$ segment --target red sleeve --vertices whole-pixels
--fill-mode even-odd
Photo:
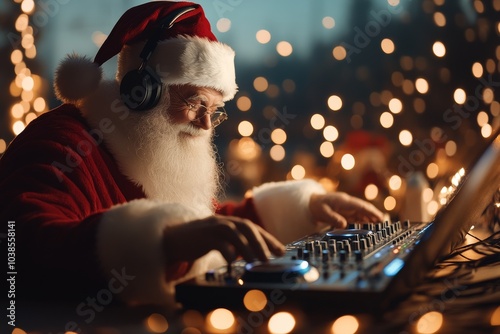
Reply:
[[[34,121],[13,141],[0,161],[0,217],[3,234],[9,221],[14,221],[16,263],[18,294],[25,294],[30,297],[45,293],[57,296],[57,291],[50,291],[55,287],[63,294],[80,289],[90,288],[104,283],[104,276],[100,268],[96,253],[96,235],[101,213],[114,204],[124,202],[125,198],[114,179],[108,165],[112,164],[100,144],[84,133],[86,129],[83,123],[77,119],[79,114],[76,109],[66,106],[63,110],[53,111],[43,115]]]
[[[262,226],[261,220],[256,211],[252,198],[246,198],[240,203],[233,202],[217,203],[216,209],[216,213],[224,215],[233,216],[248,219],[252,221],[258,225]]]

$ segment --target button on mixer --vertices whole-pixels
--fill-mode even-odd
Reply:
[[[322,260],[323,262],[327,262],[329,259],[329,254],[330,256],[328,249],[327,251],[326,249],[322,251]]]
[[[328,248],[331,254],[337,253],[336,252],[337,250],[336,245],[336,241],[334,240],[329,240],[328,243]]]
[[[346,262],[347,258],[347,252],[345,250],[341,250],[340,252],[339,250],[339,259],[341,263]]]
[[[306,260],[306,261],[310,259],[310,254],[311,254],[309,250],[305,249],[304,251],[303,249],[303,259]]]

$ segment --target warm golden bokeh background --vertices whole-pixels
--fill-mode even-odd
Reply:
[[[227,106],[231,120],[218,127],[216,139],[227,185],[226,197],[241,198],[249,188],[262,182],[310,177],[319,180],[329,189],[343,190],[367,199],[394,216],[409,215],[403,195],[413,192],[425,210],[424,217],[431,217],[445,201],[443,197],[453,188],[452,177],[470,163],[498,127],[500,116],[499,90],[500,82],[500,0],[447,1],[443,0],[406,1],[402,0],[317,1],[313,4],[308,1],[209,1],[201,0],[217,38],[235,48],[239,93]],[[93,57],[119,16],[128,8],[145,1],[91,1],[49,0],[43,1],[15,0],[0,4],[3,37],[0,41],[1,66],[0,127],[0,155],[12,138],[21,132],[29,122],[58,104],[51,89],[54,69],[65,54],[75,52]],[[108,77],[113,77],[115,63],[111,61],[103,67]]]

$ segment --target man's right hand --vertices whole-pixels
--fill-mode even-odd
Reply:
[[[218,250],[229,264],[240,256],[247,262],[251,262],[256,260],[265,261],[273,254],[277,256],[281,256],[285,254],[285,246],[272,235],[259,226],[248,220],[231,216],[214,215],[209,217],[177,225],[165,227],[163,238],[163,247],[167,260],[167,264],[179,261],[187,261],[191,262],[201,257],[212,250]]]

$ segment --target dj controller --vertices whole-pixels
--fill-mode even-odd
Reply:
[[[177,299],[184,307],[203,309],[219,307],[244,308],[243,299],[249,290],[259,290],[265,293],[269,301],[278,306],[298,304],[302,307],[324,307],[326,301],[331,309],[337,306],[344,311],[372,310],[383,296],[391,280],[405,264],[405,259],[421,238],[427,224],[415,224],[408,222],[386,222],[376,223],[354,223],[349,225],[347,229],[326,231],[307,236],[287,245],[286,254],[282,257],[273,258],[266,262],[247,263],[243,261],[237,261],[180,284],[176,288]]]

